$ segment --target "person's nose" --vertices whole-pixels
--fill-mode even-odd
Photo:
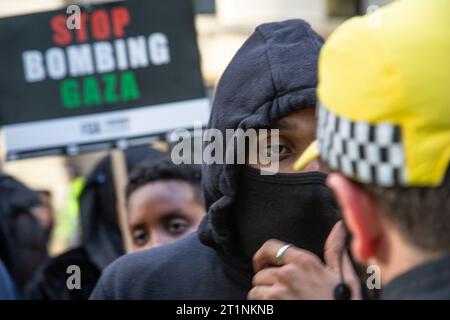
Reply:
[[[314,159],[302,170],[301,171],[301,172],[305,172],[316,171],[322,172],[327,174],[331,172],[329,167],[324,164],[320,159]]]
[[[152,232],[153,235],[150,243],[151,248],[159,247],[160,246],[166,244],[170,242],[170,240],[165,234],[164,236],[164,232],[160,231],[156,231]]]
[[[303,172],[318,171],[322,171],[321,168],[320,162],[316,159],[312,160],[314,161],[309,162],[307,166],[301,171]]]

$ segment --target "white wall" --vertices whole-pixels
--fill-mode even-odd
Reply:
[[[326,0],[240,0],[217,0],[217,5],[219,20],[223,23],[229,25],[238,25],[259,24],[264,22],[281,20],[298,18],[302,18],[315,23],[319,23],[325,20],[326,6]]]
[[[36,12],[52,10],[63,7],[64,0],[0,0],[0,17],[25,14]]]
[[[330,20],[327,16],[327,0],[216,0],[218,14],[214,17],[204,16],[197,16],[196,22],[199,39],[199,45],[202,56],[202,69],[205,80],[210,85],[216,83],[225,68],[235,53],[243,43],[259,24],[263,23],[297,18],[301,18],[309,22],[316,31],[325,37],[334,30],[343,20]]]

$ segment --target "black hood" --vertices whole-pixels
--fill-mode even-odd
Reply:
[[[118,216],[116,208],[116,201],[111,162],[111,157],[109,154],[98,163],[88,177],[84,188],[79,198],[82,236],[82,245],[93,263],[101,270],[118,257],[124,254],[124,250],[122,238],[118,220]],[[135,147],[124,150],[128,173],[144,160],[157,158],[162,154],[158,151],[147,147]]]
[[[283,117],[309,107],[314,107],[316,103],[317,63],[319,52],[324,40],[310,28],[309,24],[301,20],[288,20],[288,21],[264,24],[258,27],[236,54],[221,77],[215,94],[209,127],[219,129],[225,137],[225,129],[267,128]],[[235,199],[240,165],[203,164],[203,189],[207,211],[206,216],[199,228],[199,237],[203,243],[223,253],[232,255],[235,245],[231,236],[229,219],[231,216],[230,211]]]
[[[0,178],[0,257],[3,261],[10,272],[14,275],[17,261],[17,233],[17,219],[19,215],[25,214],[31,216],[31,208],[40,204],[39,195],[35,192],[13,177],[5,175],[1,175]]]

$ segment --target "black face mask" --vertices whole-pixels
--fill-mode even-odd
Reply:
[[[324,243],[331,229],[337,221],[339,216],[337,205],[331,190],[326,187],[325,183],[326,175],[319,172],[311,172],[290,174],[284,173],[278,173],[274,175],[261,175],[259,169],[243,166],[240,173],[238,191],[233,210],[234,214],[235,228],[241,250],[247,259],[251,259],[264,242],[270,239],[277,239],[310,251],[323,258]]]

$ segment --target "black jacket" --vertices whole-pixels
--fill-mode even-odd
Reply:
[[[221,258],[216,251],[200,242],[197,234],[193,234],[185,238],[168,245],[135,253],[121,258],[104,272],[91,298],[92,299],[180,299],[184,300],[195,299],[245,299],[247,292],[252,287],[245,273],[239,273],[232,264],[228,264],[226,259]]]
[[[86,300],[89,296],[94,288],[97,281],[100,276],[101,271],[91,260],[85,249],[82,246],[68,251],[56,257],[49,259],[39,267],[31,281],[28,284],[23,297],[28,300]],[[66,270],[72,265],[79,266],[81,273],[80,281],[81,283],[81,289],[68,290],[67,281],[69,275]]]
[[[450,299],[450,255],[436,260],[428,262],[402,274],[390,281],[383,290],[381,295],[381,299],[386,300],[446,300]]]
[[[38,194],[13,177],[2,175],[0,178],[0,258],[11,275],[19,291],[22,292],[26,284],[32,276],[37,267],[47,258],[47,237],[45,231],[32,213],[32,208],[40,204]]]
[[[203,191],[208,212],[199,229],[198,233],[169,245],[126,256],[117,260],[105,271],[91,298],[96,299],[245,299],[251,287],[252,272],[250,262],[244,259],[230,225],[231,212],[237,190],[238,165],[203,165]],[[234,57],[222,76],[215,95],[209,127],[217,129],[224,133],[226,129],[268,128],[278,120],[301,109],[315,106],[316,99],[315,92],[317,80],[317,59],[323,40],[303,20],[291,20],[283,22],[260,25]]]

